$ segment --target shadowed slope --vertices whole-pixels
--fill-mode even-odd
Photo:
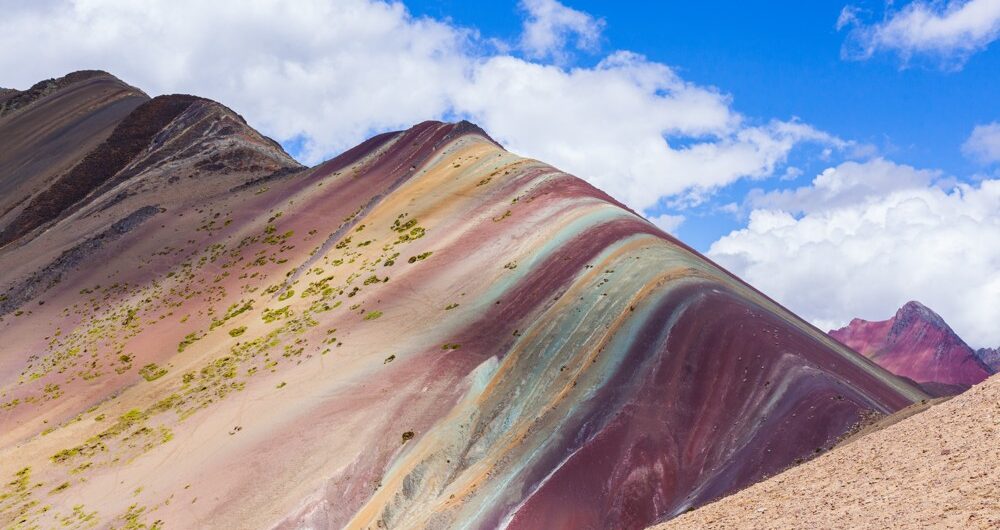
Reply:
[[[267,143],[220,142],[221,128],[206,128],[194,146],[157,157],[169,144],[152,140],[152,148],[68,217],[15,250],[0,251],[0,263],[34,250],[72,249],[148,203],[160,206],[151,218],[92,247],[46,291],[20,296],[19,309],[0,320],[0,472],[16,484],[0,506],[0,522],[22,520],[43,526],[80,512],[103,524],[144,523],[172,527],[639,528],[737,489],[823,450],[864,416],[898,410],[924,394],[835,342],[586,183],[544,164],[506,152],[474,125],[424,122],[406,131],[381,135],[312,170],[298,172],[279,157],[230,156],[248,144],[264,154]],[[193,106],[164,128],[174,139],[191,130]],[[20,491],[16,483],[26,476],[43,487]],[[270,160],[280,168],[270,171],[247,161]],[[167,185],[173,179],[195,188],[178,190]]]

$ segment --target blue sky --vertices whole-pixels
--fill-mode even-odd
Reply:
[[[0,28],[0,86],[26,88],[37,81],[85,68],[104,69],[151,94],[190,93],[224,102],[308,165],[328,159],[379,132],[403,129],[426,119],[472,119],[514,152],[550,163],[595,185],[821,328],[840,327],[852,318],[885,319],[908,300],[919,300],[940,313],[973,346],[1000,346],[1000,132],[1000,0],[603,2],[576,0],[459,1],[283,0],[48,0],[44,2],[5,2]]]

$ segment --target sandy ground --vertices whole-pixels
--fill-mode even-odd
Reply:
[[[1000,375],[996,375],[957,397],[756,485],[655,528],[659,529],[700,528],[1000,528]]]

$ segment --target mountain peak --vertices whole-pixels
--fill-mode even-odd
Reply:
[[[895,317],[896,321],[904,321],[908,322],[914,319],[919,319],[939,327],[951,329],[941,316],[925,305],[918,301],[909,301],[900,308],[896,313]]]
[[[894,374],[909,378],[927,387],[929,383],[951,385],[966,388],[983,380],[994,372],[952,329],[941,316],[931,309],[918,301],[910,301],[897,310],[892,318],[882,321],[868,321],[856,318],[843,328],[831,331],[830,335],[839,341],[870,358]]]
[[[61,77],[43,80],[36,83],[27,89],[22,91],[15,89],[0,89],[0,118],[13,113],[30,105],[51,94],[85,81],[97,80],[126,87],[136,93],[148,98],[144,92],[124,82],[110,73],[100,70],[81,70],[68,73]]]
[[[889,341],[897,340],[898,336],[906,333],[912,327],[922,324],[938,330],[949,342],[965,344],[940,315],[925,305],[917,301],[909,301],[899,309],[891,320],[892,324],[888,336]]]

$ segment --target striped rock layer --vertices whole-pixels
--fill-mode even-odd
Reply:
[[[379,135],[315,168],[305,170],[222,105],[197,98],[145,110],[165,123],[152,134],[130,125],[124,165],[118,159],[51,215],[24,225],[0,251],[0,312],[0,527],[318,528],[638,528],[663,520],[753,483],[823,450],[866,416],[895,411],[925,396],[919,390],[841,345],[590,185],[543,163],[509,153],[470,123],[424,122],[406,131]],[[44,101],[49,95],[0,118],[0,126]]]

